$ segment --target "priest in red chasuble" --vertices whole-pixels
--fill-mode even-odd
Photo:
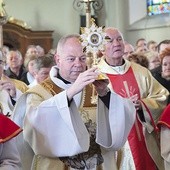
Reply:
[[[163,159],[160,154],[159,145],[159,141],[157,137],[157,129],[156,124],[163,110],[167,103],[167,97],[169,93],[166,89],[153,78],[149,70],[137,64],[123,59],[124,51],[124,42],[122,34],[117,29],[113,28],[105,28],[107,44],[106,42],[105,48],[103,52],[103,57],[99,63],[98,66],[101,72],[106,74],[110,81],[110,89],[124,98],[128,98],[132,100],[136,108],[136,120],[134,125],[128,137],[128,141],[126,142],[124,146],[118,153],[117,161],[119,162],[119,166],[121,170],[129,169],[138,170],[154,170],[158,169],[160,170],[164,169]]]

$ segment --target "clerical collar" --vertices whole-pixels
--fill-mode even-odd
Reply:
[[[126,65],[126,63],[123,59],[123,65],[119,66],[111,66],[114,70],[120,73],[120,72],[124,72]]]
[[[57,76],[57,78],[61,80],[66,84],[71,84],[71,82],[66,81],[68,80],[63,79],[59,73],[58,71]]]

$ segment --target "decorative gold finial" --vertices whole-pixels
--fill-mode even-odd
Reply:
[[[95,24],[94,19],[91,19],[91,25],[88,29],[88,27],[81,28],[81,30],[82,34],[80,35],[81,39],[82,45],[84,48],[87,54],[87,64],[88,68],[92,68],[91,67],[98,64],[100,60],[100,57],[98,57],[98,53],[104,50],[104,46],[107,42],[106,38],[105,40],[106,35],[104,31],[103,27],[99,27]],[[95,90],[94,87],[93,87],[91,99],[91,103],[94,104],[98,103],[97,102],[97,95]],[[97,80],[100,80],[107,79],[106,75],[101,73],[98,77]]]
[[[91,19],[91,24],[90,28],[86,28],[88,27],[81,28],[81,33],[82,31],[81,38],[82,45],[85,49],[87,54],[90,53],[94,54],[93,55],[93,58],[92,65],[94,65],[98,64],[99,57],[98,59],[97,54],[97,53],[104,50],[104,43],[105,45],[107,41],[106,41],[105,37],[106,35],[103,29],[103,27],[99,27],[95,24],[94,19]]]

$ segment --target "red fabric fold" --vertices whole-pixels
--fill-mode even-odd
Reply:
[[[170,128],[170,104],[164,109],[163,113],[162,113],[160,118],[158,122],[158,127],[160,128],[162,126],[168,126],[166,127]]]
[[[143,133],[143,129],[142,125],[140,121],[137,116],[134,126],[132,128],[130,134],[129,132],[128,140],[132,154],[136,170],[145,170],[143,169],[151,170],[155,170],[156,168],[156,166],[149,153],[148,152],[146,145],[145,138]],[[130,98],[128,97],[135,95],[133,94],[138,94],[140,100],[140,92],[137,81],[134,75],[132,68],[129,68],[129,69],[126,73],[121,75],[122,74],[115,75],[111,74],[107,74],[108,77],[111,82],[112,87],[115,92],[125,98]]]
[[[0,143],[3,143],[11,139],[19,134],[22,130],[19,126],[14,123],[14,122],[4,115],[0,113]]]

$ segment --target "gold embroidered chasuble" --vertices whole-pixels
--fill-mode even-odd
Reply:
[[[135,63],[130,62],[126,60],[125,59],[125,64],[122,66],[112,67],[106,63],[104,59],[101,59],[100,63],[98,65],[102,73],[116,75],[122,75],[127,73],[129,69],[132,69],[134,75],[137,81],[138,86],[139,88],[140,98],[146,105],[149,109],[153,117],[153,121],[157,122],[162,111],[166,105],[168,93],[168,91],[154,79],[148,69],[145,68]],[[164,166],[163,161],[160,155],[160,152],[159,147],[157,144],[157,140],[154,133],[153,134],[154,128],[151,119],[144,105],[142,105],[142,107],[145,119],[146,122],[141,122],[143,127],[143,132],[145,139],[147,147],[152,158],[160,169],[162,170]],[[127,91],[131,94],[134,90],[132,86],[128,88],[128,82],[124,82],[125,88],[124,94]],[[112,85],[110,83],[110,87],[114,92],[114,89],[112,89]],[[134,169],[134,167],[125,167],[130,169],[130,168]],[[113,82],[116,87],[116,82],[113,81]],[[151,149],[154,147],[156,149]],[[129,165],[134,163],[129,163]],[[124,159],[126,162],[125,158],[121,158]],[[123,164],[122,161],[121,164]],[[142,76],[141,74],[142,71]]]

